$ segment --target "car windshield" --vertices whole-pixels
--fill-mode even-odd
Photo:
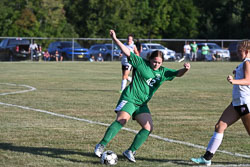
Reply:
[[[151,49],[165,49],[163,46],[159,45],[149,45],[147,46]]]
[[[209,49],[221,49],[220,46],[219,46],[215,44],[208,44]]]
[[[25,45],[29,45],[30,43],[30,41],[28,40],[20,40],[12,39],[10,40],[9,41],[9,45],[21,45],[19,44]]]
[[[108,50],[112,50],[112,45],[106,45],[108,49]],[[118,46],[114,45],[113,48],[114,50],[118,50]]]
[[[63,42],[65,43],[61,43],[62,48],[68,48],[72,47],[72,42]],[[74,48],[81,48],[81,45],[77,43],[74,43]]]

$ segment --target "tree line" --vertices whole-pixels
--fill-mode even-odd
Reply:
[[[250,1],[246,0],[212,0],[208,1],[194,0],[52,0],[0,0],[0,36],[5,37],[9,36],[28,37],[57,37],[61,38],[65,37],[72,38],[107,38],[110,29],[115,29],[119,38],[125,38],[129,34],[134,34],[136,38],[156,39],[165,39],[169,38],[176,39],[199,39],[247,39],[250,35]]]

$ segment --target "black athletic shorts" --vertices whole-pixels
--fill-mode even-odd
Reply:
[[[132,67],[128,65],[122,65],[122,70],[130,70],[131,72]]]
[[[249,109],[247,104],[243,104],[245,105],[235,106],[234,107],[234,108],[238,113],[241,117],[249,113]]]

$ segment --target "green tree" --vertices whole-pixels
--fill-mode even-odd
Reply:
[[[139,38],[161,38],[188,37],[194,37],[198,35],[197,24],[198,11],[193,5],[192,0],[183,0],[179,1],[171,0],[146,0],[142,1],[130,0],[125,1],[115,0],[83,0],[73,1],[65,0],[65,8],[67,12],[66,15],[69,21],[75,28],[78,33],[81,37],[108,37],[108,32],[111,28],[116,30],[119,37],[124,38],[130,33],[134,34]]]
[[[244,18],[244,10],[245,12],[243,0],[219,0],[221,1],[212,0],[208,2],[204,1],[195,0],[195,4],[197,5],[199,9],[201,14],[199,18],[199,27],[200,33],[198,37],[201,38],[219,38],[223,39],[238,38],[242,38],[243,33],[242,32],[244,31],[238,31],[236,30],[242,29],[243,24],[242,23]]]
[[[245,39],[249,39],[250,37],[250,1],[246,0],[243,0],[243,6],[242,4],[244,11],[243,9],[242,16],[242,20],[240,29],[236,29],[238,30],[242,30],[239,32],[242,32],[242,36],[241,38]]]
[[[170,17],[170,24],[165,35],[166,38],[196,38],[199,34],[197,25],[198,23],[198,15],[199,17],[198,9],[194,6],[193,1],[194,0],[179,0],[181,1],[170,0],[168,4],[172,7],[169,13]]]
[[[168,27],[170,23],[170,17],[169,12],[171,9],[170,5],[169,5],[167,0],[146,0],[144,1],[140,1],[136,2],[136,10],[135,10],[133,22],[134,22],[138,31],[137,33],[140,34],[140,37],[147,38],[163,38],[164,33],[166,32]]]
[[[67,11],[66,15],[69,21],[75,28],[81,37],[88,37],[92,38],[99,37],[108,37],[109,29],[115,29],[119,34],[119,36],[124,38],[135,29],[133,22],[132,24],[133,14],[133,8],[135,0],[129,0],[125,1],[115,0],[112,1],[108,0],[81,0],[77,1],[66,1],[65,7]]]
[[[17,32],[18,28],[15,23],[15,21],[19,18],[21,14],[21,10],[25,7],[26,3],[24,0],[14,0],[16,1],[1,0],[0,3],[0,35],[3,36],[17,36]]]
[[[39,25],[38,31],[36,31],[36,34],[40,36],[53,37],[78,37],[78,35],[75,31],[72,25],[69,24],[65,15],[66,11],[64,9],[64,4],[62,0],[56,0],[52,1],[48,0],[39,0],[41,1],[32,0],[27,6],[34,14]]]
[[[0,32],[1,36],[5,36],[34,37],[78,37],[78,34],[74,30],[73,26],[70,25],[66,20],[63,2],[62,0],[56,0],[52,1],[48,0],[28,0],[30,1],[24,0],[14,0],[10,1],[6,0],[2,0],[0,3],[0,14],[1,12],[0,19]]]

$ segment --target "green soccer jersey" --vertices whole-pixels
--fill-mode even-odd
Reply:
[[[160,86],[164,81],[171,81],[178,74],[178,70],[171,69],[164,67],[161,66],[159,69],[154,71],[150,66],[150,62],[145,60],[131,52],[131,55],[129,59],[129,63],[133,66],[133,78],[132,82],[128,85],[121,95],[120,100],[126,100],[133,103],[137,105],[141,105],[145,104],[151,99],[153,95]]]
[[[196,52],[198,47],[197,44],[192,44],[194,43],[190,44],[191,50],[192,52]]]
[[[209,52],[209,47],[207,46],[203,46],[202,49],[202,53],[203,55],[207,55]]]

